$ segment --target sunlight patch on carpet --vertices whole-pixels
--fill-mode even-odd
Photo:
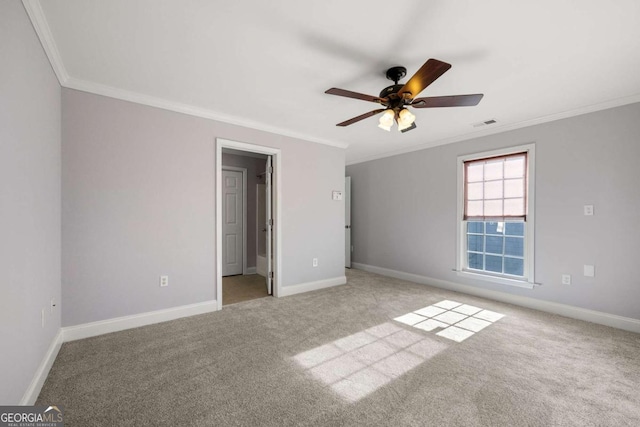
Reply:
[[[356,402],[408,372],[446,348],[446,344],[425,336],[420,333],[409,331],[391,323],[384,323],[298,354],[292,358],[300,366],[306,370],[315,379],[327,385],[340,396],[349,402]],[[422,321],[426,318],[422,317],[418,321]],[[410,319],[411,315],[404,320]]]
[[[443,337],[457,342],[461,342],[478,332],[504,317],[502,314],[470,305],[464,304],[455,301],[445,300],[434,304],[394,318],[395,321],[429,332],[440,328],[444,329],[436,333],[437,336]]]

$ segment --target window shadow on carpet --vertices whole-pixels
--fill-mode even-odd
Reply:
[[[309,372],[311,376],[325,384],[348,402],[356,402],[409,371],[447,348],[447,344],[419,333],[406,330],[392,323],[387,322],[298,354],[293,358],[297,364]]]

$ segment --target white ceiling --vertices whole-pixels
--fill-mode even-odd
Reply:
[[[347,146],[347,164],[446,143],[623,104],[640,101],[640,2],[636,0],[439,1],[324,0],[320,1],[280,0],[263,1],[181,0],[23,0],[62,85],[339,146]],[[375,117],[341,129],[334,124],[377,108],[377,104],[323,94],[331,86],[374,95],[391,83],[383,75],[389,66],[404,65],[411,76],[429,57],[451,63],[453,67],[419,96],[485,93],[479,106],[415,110],[418,128],[406,134],[378,129]],[[475,129],[472,124],[495,117],[499,124]]]

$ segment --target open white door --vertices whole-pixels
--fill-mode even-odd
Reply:
[[[266,274],[266,282],[268,294],[272,294],[273,273],[272,250],[273,223],[272,212],[272,174],[273,170],[272,165],[272,156],[268,156],[266,166],[266,180],[265,178],[266,186],[265,190],[266,192],[266,243],[266,261],[267,265]]]
[[[351,181],[351,177],[345,177],[345,190],[344,194],[345,206],[345,268],[351,268],[351,245]]]
[[[223,206],[222,225],[223,240],[222,261],[222,276],[237,275],[243,274],[243,245],[244,235],[242,211],[243,213],[243,176],[242,172],[231,170],[222,170],[223,195],[222,202]]]

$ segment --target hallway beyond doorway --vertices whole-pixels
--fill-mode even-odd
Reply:
[[[269,296],[265,284],[265,278],[257,274],[250,275],[239,275],[223,277],[223,288],[222,297],[223,305],[227,305],[250,300]]]

